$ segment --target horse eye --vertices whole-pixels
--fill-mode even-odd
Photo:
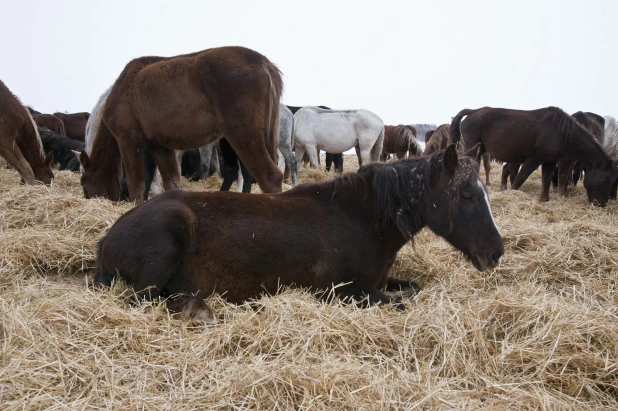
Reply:
[[[463,198],[469,200],[473,198],[473,194],[469,192],[462,192],[461,195]]]

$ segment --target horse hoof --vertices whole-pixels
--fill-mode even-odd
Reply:
[[[203,299],[196,297],[184,297],[173,301],[168,301],[167,306],[168,310],[174,313],[175,317],[183,321],[187,321],[191,323],[200,323],[207,326],[213,326],[217,324],[217,320],[213,312]]]
[[[507,186],[506,184],[502,184],[500,187],[500,191],[505,191],[507,190]]]
[[[398,311],[404,311],[406,307],[404,303],[401,302],[401,300],[394,300],[393,299],[392,304]]]

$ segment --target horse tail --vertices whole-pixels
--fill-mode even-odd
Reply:
[[[59,128],[59,134],[63,136],[66,136],[65,127],[64,128],[64,123],[61,119],[57,119],[59,120],[58,130]]]
[[[374,162],[379,160],[381,154],[382,154],[385,129],[383,125],[382,128],[374,145],[371,150],[371,161]]]
[[[450,128],[449,137],[450,143],[456,144],[457,149],[461,151],[465,150],[465,140],[461,141],[462,134],[461,133],[461,121],[463,117],[471,113],[474,110],[468,109],[461,110],[453,119]]]
[[[277,164],[277,154],[279,138],[280,106],[279,108],[283,86],[281,76],[281,72],[271,62],[266,62],[263,67],[269,81],[267,102],[266,107],[266,120],[264,137],[266,148],[273,162]]]
[[[93,280],[93,286],[111,286],[112,282],[116,276],[116,270],[109,270],[104,263],[104,259],[102,255],[102,250],[105,237],[99,241],[97,245],[96,264],[96,271]]]

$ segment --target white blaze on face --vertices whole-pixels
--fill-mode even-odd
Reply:
[[[487,205],[490,216],[495,227],[499,234],[501,235],[493,215],[488,196],[486,188],[482,181],[478,177],[477,180],[477,185],[482,189],[484,196],[485,201]]]

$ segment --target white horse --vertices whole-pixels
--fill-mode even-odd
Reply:
[[[604,116],[605,121],[604,138],[604,147],[607,153],[613,160],[618,162],[618,125],[615,118],[610,116]]]
[[[312,168],[318,168],[317,150],[323,150],[329,153],[341,153],[358,146],[362,165],[379,160],[384,138],[384,123],[378,116],[368,110],[327,110],[316,107],[304,107],[294,114],[294,126],[293,135],[297,162],[301,162],[305,151],[308,154]]]

